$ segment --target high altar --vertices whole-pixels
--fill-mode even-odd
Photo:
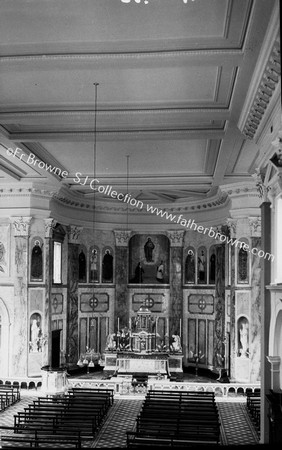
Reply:
[[[136,317],[132,318],[129,328],[126,327],[122,330],[108,336],[108,338],[103,361],[104,371],[108,376],[115,375],[122,376],[138,374],[156,375],[169,378],[173,377],[179,379],[183,376],[182,362],[183,356],[179,336],[173,334],[171,345],[169,342],[169,336],[166,336],[162,339],[157,330],[158,317],[153,317],[150,310],[144,306],[141,306],[137,313]]]

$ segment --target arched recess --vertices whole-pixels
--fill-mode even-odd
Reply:
[[[0,375],[3,377],[9,377],[9,361],[10,339],[10,319],[9,312],[5,303],[0,296],[0,313],[1,321],[0,334],[1,332],[0,341]]]

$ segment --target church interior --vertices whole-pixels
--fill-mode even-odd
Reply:
[[[216,443],[223,447],[238,443],[229,439],[233,426],[227,408],[229,402],[246,410],[233,421],[249,423],[256,437],[242,444],[273,444],[282,441],[282,150],[279,0],[13,0],[0,3],[0,93],[0,397],[1,401],[0,428],[3,449],[15,431],[9,411],[23,411],[27,399],[45,395],[48,401],[79,395],[85,411],[90,413],[92,393],[108,402],[101,431],[108,441],[88,439],[88,447],[115,447],[112,408],[117,407],[134,435],[123,433],[121,446],[163,445],[186,445],[192,437],[157,438],[146,421],[134,423],[152,394],[171,400],[181,391],[183,397],[212,396],[219,408],[221,439],[217,433]],[[61,441],[71,447],[74,442],[65,430]],[[204,424],[192,445],[203,438]],[[14,399],[8,408],[5,398],[11,394]],[[13,387],[22,398],[14,397]],[[1,429],[2,416],[7,428]]]

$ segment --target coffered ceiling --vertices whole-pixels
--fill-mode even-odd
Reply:
[[[83,186],[75,181],[78,171],[82,180],[95,174],[100,183],[111,185],[121,192],[125,192],[128,184],[133,197],[159,203],[173,203],[200,200],[213,196],[220,185],[251,180],[250,170],[257,153],[257,146],[238,129],[238,123],[274,6],[276,0],[187,0],[149,0],[147,4],[114,0],[2,0],[0,19],[0,47],[1,57],[0,80],[1,101],[0,114],[0,183],[27,181],[46,182],[68,189],[85,198],[94,195],[88,183]],[[41,161],[68,173],[65,177],[54,176],[41,167],[27,163],[30,151]],[[95,93],[93,83],[99,83],[97,100],[96,167],[93,161],[94,147]],[[19,147],[25,156],[9,156],[6,150]],[[103,194],[96,195],[103,200]],[[105,197],[104,201],[114,201]]]

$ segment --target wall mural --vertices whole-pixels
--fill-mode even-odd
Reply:
[[[103,250],[102,270],[102,282],[105,283],[112,283],[113,281],[113,252],[111,248],[110,247]]]
[[[42,252],[43,246],[43,242],[41,238],[37,237],[32,240],[31,247],[31,255],[30,276],[30,280],[33,281],[43,281],[43,250]]]
[[[134,236],[130,239],[129,246],[129,283],[137,283],[154,284],[169,283],[169,264],[170,246],[169,239],[164,235],[145,235],[139,234]]]

